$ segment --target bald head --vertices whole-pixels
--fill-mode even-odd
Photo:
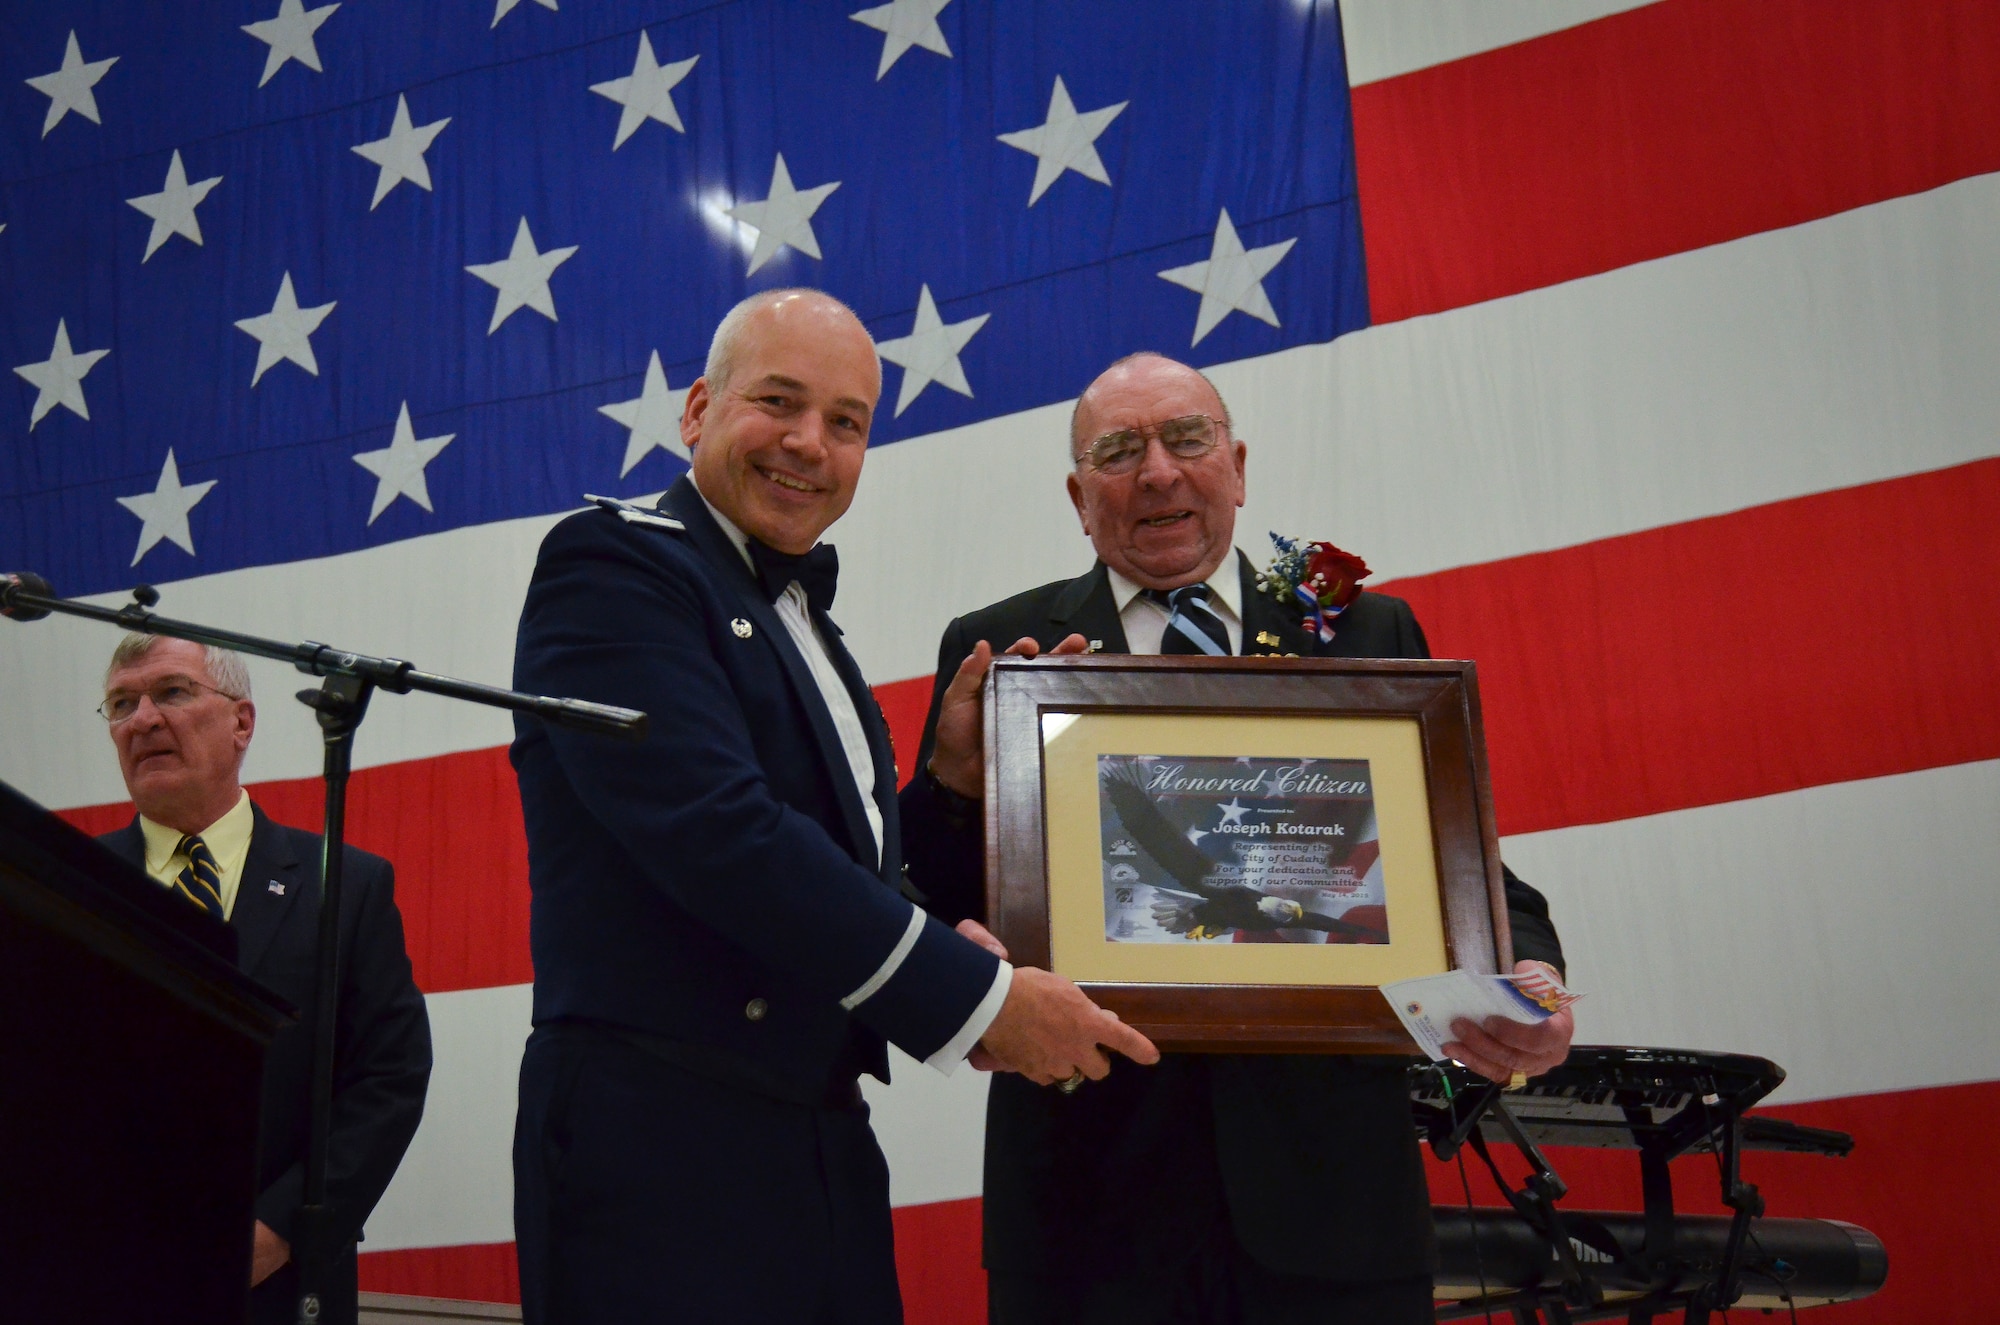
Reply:
[[[843,302],[824,292],[804,287],[789,287],[758,292],[741,300],[727,312],[713,333],[703,374],[714,391],[724,387],[735,365],[746,330],[757,315],[767,310],[777,310],[779,315],[795,318],[801,315],[824,317],[829,325],[850,323],[866,337],[858,316]],[[872,353],[874,343],[870,337],[868,343]]]
[[[1243,504],[1246,448],[1232,436],[1226,407],[1211,382],[1196,369],[1150,352],[1121,359],[1103,372],[1082,394],[1072,419],[1072,471],[1066,484],[1085,531],[1105,564],[1145,588],[1169,590],[1211,578],[1232,549],[1235,510]],[[1147,439],[1143,456],[1135,468],[1114,474],[1080,459],[1090,442],[1106,433],[1133,430]],[[1212,421],[1217,446],[1202,455],[1181,458],[1170,453],[1158,438],[1159,425],[1197,415]]]
[[[1231,421],[1228,411],[1211,379],[1196,369],[1153,351],[1140,351],[1115,360],[1082,393],[1072,411],[1070,434],[1071,453],[1073,461],[1084,446],[1105,430],[1092,426],[1086,407],[1107,391],[1116,391],[1136,374],[1142,376],[1157,375],[1163,378],[1190,375],[1205,386],[1213,408],[1203,411],[1228,426]]]

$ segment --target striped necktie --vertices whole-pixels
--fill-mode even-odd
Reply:
[[[183,837],[177,847],[177,852],[186,854],[190,863],[175,878],[173,890],[219,919],[227,921],[221,895],[222,880],[218,864],[204,840],[199,835],[191,834]]]
[[[1198,583],[1181,587],[1170,592],[1148,589],[1142,591],[1147,598],[1168,612],[1168,620],[1163,634],[1160,653],[1170,655],[1195,655],[1227,656],[1231,653],[1227,629],[1222,621],[1209,606],[1207,601],[1211,592],[1208,583]]]

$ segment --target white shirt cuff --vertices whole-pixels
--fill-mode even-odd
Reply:
[[[948,1076],[962,1063],[999,1014],[1011,986],[1013,968],[1009,962],[1001,960],[991,987],[957,1035],[926,1060],[927,1065]]]

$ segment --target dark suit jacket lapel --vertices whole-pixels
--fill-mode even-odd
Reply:
[[[230,920],[238,935],[238,965],[243,972],[253,975],[284,919],[301,894],[316,886],[319,874],[318,861],[303,861],[291,844],[291,837],[253,805],[254,826]],[[272,891],[273,882],[282,886],[282,893]]]
[[[1243,646],[1241,652],[1247,656],[1292,655],[1308,657],[1318,652],[1316,639],[1301,625],[1302,616],[1258,589],[1255,569],[1240,549],[1237,554],[1242,588]]]
[[[713,566],[722,584],[733,592],[740,610],[779,658],[807,717],[858,859],[872,868],[878,864],[872,851],[874,841],[845,752],[816,680],[743,556],[713,517],[689,478],[684,476],[660,499],[659,508],[683,522],[693,543]],[[844,648],[830,648],[838,666]]]
[[[116,855],[143,870],[145,866],[145,846],[143,833],[136,815],[126,827],[106,836],[102,843]]]
[[[1073,632],[1098,645],[1093,651],[1120,654],[1130,651],[1109,582],[1107,568],[1100,560],[1089,573],[1070,582],[1057,597],[1050,611],[1050,622],[1057,632],[1051,644]],[[997,644],[1000,649],[1014,642],[1010,640]]]

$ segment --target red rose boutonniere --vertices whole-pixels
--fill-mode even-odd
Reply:
[[[1350,606],[1363,590],[1360,582],[1371,573],[1363,559],[1324,541],[1311,542],[1270,534],[1277,551],[1271,564],[1257,576],[1259,589],[1303,610],[1302,627],[1315,633],[1323,644],[1334,639],[1333,621]]]

